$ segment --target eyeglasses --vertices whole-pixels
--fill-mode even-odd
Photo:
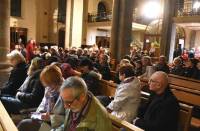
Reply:
[[[78,99],[78,97],[75,97],[73,100],[69,101],[63,101],[65,105],[67,105],[69,108],[74,102],[74,101]]]
[[[155,80],[150,79],[148,82],[150,84],[151,83],[156,84],[160,84],[160,82]]]

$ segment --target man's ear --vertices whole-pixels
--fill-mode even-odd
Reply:
[[[81,93],[79,97],[79,101],[80,99],[81,101],[85,98],[86,94],[82,93]]]

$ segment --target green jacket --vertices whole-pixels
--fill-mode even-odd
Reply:
[[[76,131],[112,131],[112,126],[111,121],[106,110],[94,96],[92,96],[92,100],[90,105],[89,110],[85,117],[83,118],[81,118],[81,122],[78,125]],[[61,126],[53,123],[53,125],[54,125],[58,126],[52,130],[55,131],[66,131],[66,126],[68,122],[69,112],[69,110],[65,110],[65,116],[63,124]],[[56,122],[58,120],[52,120]]]

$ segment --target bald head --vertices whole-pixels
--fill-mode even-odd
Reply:
[[[158,71],[153,74],[152,75],[150,78],[149,83],[149,87],[151,91],[153,91],[158,94],[162,94],[167,87],[168,85],[168,76],[165,72],[159,71]]]

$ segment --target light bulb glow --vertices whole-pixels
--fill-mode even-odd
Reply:
[[[144,5],[143,10],[143,14],[145,17],[155,19],[153,18],[158,18],[162,11],[161,12],[161,7],[159,3],[155,1],[152,1],[148,2]]]

